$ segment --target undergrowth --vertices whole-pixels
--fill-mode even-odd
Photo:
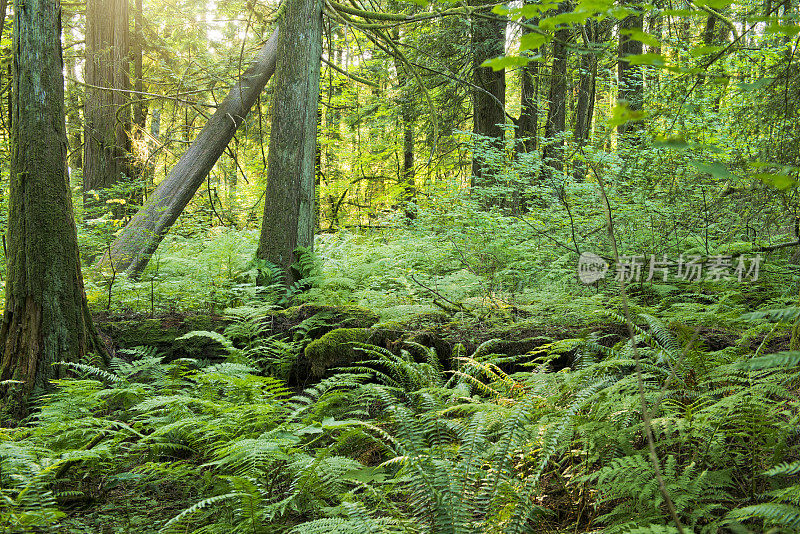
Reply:
[[[186,358],[168,361],[144,346],[118,355],[106,371],[87,364],[66,364],[76,377],[59,381],[56,390],[40,400],[40,410],[24,425],[0,432],[0,527],[9,532],[294,532],[455,532],[678,532],[667,505],[667,495],[685,533],[796,531],[800,516],[797,375],[799,352],[764,353],[763,347],[745,357],[730,351],[711,351],[677,335],[653,314],[634,316],[634,337],[609,346],[600,334],[555,341],[519,356],[469,354],[458,344],[447,362],[432,348],[410,342],[395,350],[354,342],[357,361],[303,390],[291,390],[283,381],[304,344],[303,335],[289,339],[270,335],[263,323],[264,309],[238,308],[225,333],[193,332],[184,337],[212,340],[219,349],[212,361]],[[747,320],[777,328],[794,316],[774,312],[750,315]],[[636,368],[637,358],[656,454],[649,453]],[[625,322],[609,312],[604,320]],[[567,354],[569,366],[555,367]]]

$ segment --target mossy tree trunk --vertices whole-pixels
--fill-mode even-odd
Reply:
[[[581,28],[583,43],[586,49],[580,53],[580,69],[577,99],[575,113],[574,139],[581,148],[588,142],[590,135],[595,102],[598,56],[601,52],[597,49],[599,26],[598,21],[587,21]],[[576,182],[584,181],[587,170],[587,166],[580,157],[574,161],[573,175]]]
[[[567,67],[572,30],[566,26],[561,26],[555,33],[555,38],[552,42],[552,57],[550,81],[548,96],[548,112],[545,124],[543,155],[545,166],[543,170],[543,176],[550,177],[564,169],[564,143],[563,134],[566,129],[566,118],[568,91]],[[565,1],[561,3],[558,9],[558,13],[567,13],[571,8],[570,3]]]
[[[296,280],[297,274],[292,272],[290,267],[297,259],[294,252],[298,246],[312,248],[314,235],[315,159],[317,128],[317,115],[322,45],[321,36],[322,29],[321,0],[289,0],[281,22],[274,100],[268,159],[268,170],[264,214],[257,256],[281,267],[286,272],[289,283]]]
[[[128,0],[86,0],[86,61],[85,72],[87,85],[84,112],[85,127],[83,181],[85,207],[93,206],[97,210],[106,210],[105,198],[98,203],[89,192],[108,188],[118,183],[122,176],[131,176],[131,144],[129,133],[131,129],[130,96],[128,92],[131,88],[129,73],[130,64],[129,45],[129,13]]]
[[[501,148],[504,135],[505,111],[504,113],[506,87],[505,70],[494,71],[492,68],[479,66],[486,60],[504,55],[506,22],[501,17],[493,18],[487,9],[481,16],[473,16],[471,20],[471,41],[474,87],[472,91],[473,107],[473,134],[490,137],[495,140],[494,147]],[[473,154],[472,165],[473,185],[480,183],[490,172],[482,158]],[[481,0],[470,0],[470,6],[486,6]]]
[[[643,28],[643,15],[639,13],[630,15],[621,21],[618,52],[619,57],[618,64],[618,77],[619,81],[618,100],[626,103],[629,109],[636,111],[642,110],[644,101],[643,88],[643,73],[641,65],[630,65],[628,56],[643,54],[643,43],[639,40],[634,39],[628,34],[624,33],[625,29],[641,32]],[[619,137],[630,137],[642,129],[643,123],[639,121],[631,121],[616,127]]]
[[[402,189],[401,198],[404,203],[412,202],[416,194],[414,159],[414,136],[415,106],[414,93],[412,83],[412,76],[406,71],[406,67],[399,57],[394,57],[394,65],[397,77],[398,97],[398,104],[403,131],[403,158],[402,169],[399,174],[398,181]],[[398,47],[401,43],[401,34],[400,27],[396,26],[392,31],[392,38]],[[391,12],[402,12],[398,2],[392,1],[389,5]],[[406,215],[413,215],[411,211],[406,204]]]
[[[22,383],[8,385],[3,393],[6,409],[14,416],[23,416],[27,410],[27,400],[33,391],[47,389],[48,381],[64,372],[51,364],[60,360],[74,361],[91,351],[104,352],[92,324],[84,293],[71,197],[66,171],[67,143],[65,123],[63,67],[61,49],[61,9],[59,0],[15,0],[15,6],[12,150],[5,309],[0,330],[0,345],[3,349],[0,365],[0,381],[14,380]]]

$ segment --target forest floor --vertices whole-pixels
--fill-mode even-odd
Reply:
[[[90,285],[90,301],[118,304],[94,317],[114,358],[108,370],[85,363],[71,365],[75,377],[59,382],[28,426],[0,430],[1,525],[9,532],[121,533],[216,532],[449,532],[472,523],[464,532],[587,532],[676,534],[663,493],[672,500],[686,532],[760,532],[793,522],[800,458],[800,385],[796,371],[798,309],[780,281],[768,278],[758,284],[630,284],[625,287],[630,323],[618,284],[574,286],[574,272],[517,295],[491,290],[489,279],[455,262],[425,256],[427,270],[410,274],[404,265],[386,266],[401,246],[420,254],[419,242],[398,245],[386,252],[369,241],[334,254],[322,248],[327,260],[302,291],[287,295],[284,286],[256,287],[249,265],[222,263],[220,279],[197,278],[198,268],[178,276],[162,261],[160,278]],[[639,388],[650,410],[649,426],[665,483],[656,485]]]

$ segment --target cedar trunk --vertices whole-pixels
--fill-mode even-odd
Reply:
[[[543,151],[543,156],[545,165],[543,172],[545,176],[551,176],[554,171],[562,171],[564,166],[564,141],[562,135],[566,128],[567,91],[568,87],[567,79],[568,43],[572,34],[569,28],[563,27],[556,31],[552,46],[553,56],[548,97],[548,113],[545,125],[545,137]],[[564,1],[559,9],[562,13],[568,11],[568,3]]]
[[[62,71],[60,5],[59,0],[16,0],[15,7],[12,151],[7,258],[8,272],[6,283],[5,309],[0,330],[0,346],[3,350],[0,366],[0,381],[13,380],[22,382],[3,391],[6,411],[16,417],[25,416],[30,393],[46,390],[50,381],[64,372],[51,364],[62,360],[75,361],[92,350],[105,353],[93,328],[84,293],[71,197],[66,171],[67,143],[64,110],[64,83]]]
[[[643,54],[643,45],[641,41],[632,39],[621,31],[619,41],[619,51],[618,74],[619,81],[618,100],[627,103],[629,109],[636,111],[643,110],[643,74],[641,65],[630,65],[627,57],[633,55]],[[620,26],[621,30],[643,31],[643,14],[634,14],[623,19]],[[640,130],[644,124],[640,122],[631,121],[618,126],[617,131],[621,137],[629,136]]]
[[[520,114],[516,136],[519,141],[518,150],[525,152],[531,152],[537,148],[537,140],[539,116],[538,96],[539,88],[539,62],[532,60],[521,69]],[[533,26],[538,24],[538,19],[529,19],[522,27],[523,35],[532,32],[528,25]]]
[[[130,176],[130,142],[131,118],[129,102],[130,79],[129,74],[129,17],[128,0],[86,0],[86,95],[84,109],[85,124],[83,173],[85,193],[110,187],[119,182],[122,176]],[[91,194],[84,194],[84,203],[87,207],[91,205],[105,207],[104,200],[100,205]]]
[[[414,98],[410,78],[401,60],[395,56],[394,63],[398,83],[400,112],[403,130],[403,162],[400,183],[402,187],[402,200],[406,202],[413,201],[415,194],[414,145]],[[396,43],[400,44],[400,35],[399,28],[396,28],[393,34],[393,38]]]
[[[505,94],[506,86],[504,70],[496,71],[489,67],[479,66],[485,61],[505,54],[505,37],[506,21],[500,18],[492,18],[487,9],[484,14],[489,17],[473,16],[471,20],[471,41],[473,68],[473,82],[475,86],[472,91],[473,103],[473,134],[490,137],[496,141],[492,144],[498,148],[502,147],[504,132],[502,126],[505,122]],[[490,171],[479,156],[473,155],[472,165],[473,185],[487,178]],[[481,0],[470,0],[470,6],[486,6]]]
[[[318,104],[322,46],[321,35],[322,29],[321,0],[289,0],[281,23],[281,37],[278,46],[278,59],[268,158],[268,170],[264,214],[257,256],[281,267],[290,283],[299,277],[290,268],[297,258],[294,252],[297,247],[312,248],[314,235],[315,161]]]

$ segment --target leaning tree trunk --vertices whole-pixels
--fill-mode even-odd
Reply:
[[[276,30],[264,46],[186,152],[168,175],[151,194],[145,204],[122,231],[103,260],[105,266],[112,266],[118,272],[126,271],[134,277],[142,272],[165,235],[194,195],[225,149],[275,70],[277,51],[278,31]]]
[[[105,198],[99,202],[88,192],[108,188],[119,182],[122,176],[130,176],[131,159],[130,155],[131,145],[129,134],[131,127],[129,95],[126,91],[131,89],[129,74],[129,15],[128,0],[88,0],[86,4],[86,81],[87,85],[84,109],[85,131],[84,140],[83,183],[85,208],[105,209]]]
[[[281,24],[283,36],[280,40],[268,158],[268,170],[264,214],[257,256],[282,267],[290,283],[299,279],[298,273],[292,272],[291,266],[297,259],[294,251],[298,247],[313,248],[314,228],[315,159],[317,127],[317,113],[322,50],[321,33],[322,29],[321,0],[288,0]]]
[[[60,0],[16,0],[15,6],[12,150],[5,307],[0,330],[0,346],[3,350],[0,366],[0,381],[12,380],[22,382],[3,393],[7,400],[6,409],[14,416],[24,416],[28,397],[35,391],[47,389],[50,380],[62,374],[63,370],[51,364],[62,360],[75,361],[91,350],[105,353],[93,328],[84,293],[72,204],[66,169],[67,148],[61,46]]]

